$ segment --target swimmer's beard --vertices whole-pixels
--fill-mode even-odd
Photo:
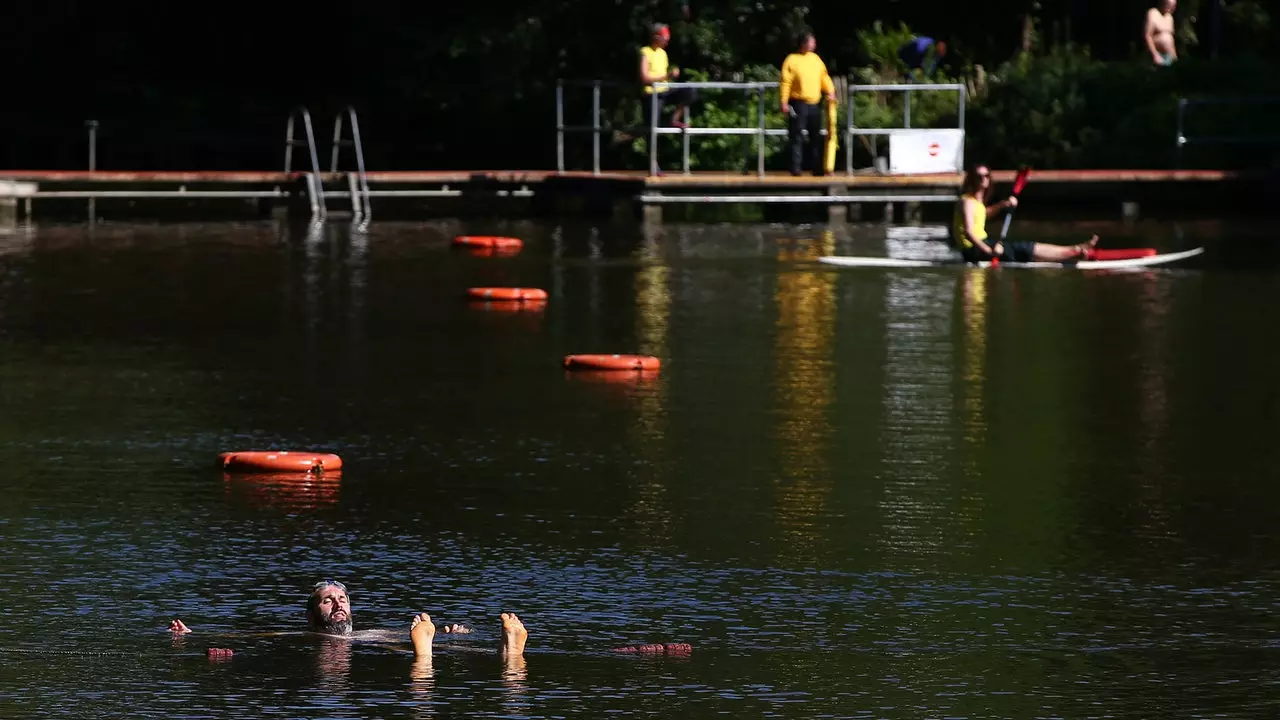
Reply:
[[[331,635],[344,636],[352,634],[353,630],[353,624],[350,615],[345,619],[340,621],[318,622],[312,623],[310,629],[314,632]]]

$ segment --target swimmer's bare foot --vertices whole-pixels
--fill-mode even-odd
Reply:
[[[527,631],[520,619],[513,613],[504,613],[500,615],[502,626],[502,637],[499,649],[500,654],[506,657],[517,657],[522,655],[528,635]]]
[[[1092,255],[1095,248],[1099,241],[1099,236],[1095,233],[1086,244],[1077,245],[1077,250],[1082,257],[1087,258]]]
[[[189,628],[179,619],[173,619],[170,624],[169,628],[170,632],[176,635],[182,635],[194,632]]]
[[[420,658],[425,657],[430,657],[432,652],[432,643],[436,629],[427,613],[420,613],[414,616],[411,625],[411,638],[413,643],[415,655]]]

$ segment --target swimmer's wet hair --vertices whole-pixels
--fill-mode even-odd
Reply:
[[[342,583],[338,581],[326,579],[318,582],[313,586],[313,590],[308,597],[306,607],[308,615],[312,615],[317,613],[319,604],[318,591],[327,587],[333,586],[338,588],[347,594],[348,602],[350,601],[350,594],[346,586]]]

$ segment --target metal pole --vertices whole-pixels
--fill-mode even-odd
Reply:
[[[852,175],[853,173],[852,161],[854,132],[855,92],[846,81],[847,125],[846,154],[847,174]]]
[[[332,143],[331,160],[331,173],[337,173],[340,154],[340,149],[342,142],[343,116],[340,111],[335,119]]]
[[[556,91],[556,115],[557,137],[557,168],[559,172],[565,172],[564,155],[564,117],[563,100],[564,90],[562,82],[557,82]]]
[[[97,130],[99,126],[99,122],[95,120],[90,120],[85,123],[88,130],[88,168],[91,173],[96,172],[97,158]],[[96,224],[96,198],[90,197],[88,200],[88,217],[90,225]]]
[[[904,94],[905,96],[904,129],[911,129],[910,115],[911,113],[911,90],[907,89]]]
[[[689,135],[686,128],[681,131],[682,139],[682,155],[683,153],[682,166],[683,174],[687,175],[690,174],[689,158],[690,148],[690,142]],[[688,119],[691,120],[691,111],[687,109]]]
[[[658,169],[656,146],[658,135],[657,131],[659,106],[658,101],[658,94],[655,89],[650,95],[651,112],[650,117],[650,140],[649,144],[650,162],[650,175],[657,175]]]
[[[758,175],[763,177],[765,173],[765,137],[764,133],[765,125],[765,92],[762,88],[758,93],[757,124],[757,135]]]
[[[1182,162],[1182,149],[1186,142],[1184,131],[1184,116],[1187,105],[1187,98],[1179,98],[1177,112],[1177,135],[1175,139],[1174,169],[1180,169]]]
[[[601,130],[600,119],[601,93],[601,84],[598,80],[593,83],[593,170],[594,174],[599,175],[601,170],[600,165],[601,139],[600,134]]]
[[[962,169],[965,161],[965,138],[966,136],[965,129],[966,91],[963,86],[959,91],[959,112],[958,116],[959,120],[959,129],[961,130],[960,143],[960,158]]]

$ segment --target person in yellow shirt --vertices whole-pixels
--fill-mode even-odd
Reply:
[[[791,174],[796,177],[802,173],[803,150],[807,149],[808,164],[814,175],[825,175],[826,169],[821,132],[825,117],[820,104],[824,96],[829,103],[835,103],[835,89],[824,62],[815,52],[816,40],[812,32],[804,32],[799,38],[797,52],[788,55],[782,63],[780,85],[781,110],[788,119],[788,129]],[[803,147],[802,129],[808,132],[807,148]]]
[[[659,23],[653,26],[650,44],[641,48],[639,72],[641,82],[644,87],[644,95],[641,99],[646,126],[651,126],[654,121],[652,114],[653,105],[652,94],[658,93],[658,109],[660,114],[664,105],[676,105],[671,120],[671,126],[682,128],[688,127],[688,108],[697,98],[696,90],[692,88],[669,88],[666,83],[679,77],[679,69],[671,66],[665,49],[670,42],[670,30],[667,25]]]
[[[1004,209],[1017,207],[1017,197],[1010,197],[1000,203],[985,205],[991,189],[990,169],[980,164],[969,169],[962,182],[961,193],[956,203],[951,230],[952,242],[966,262],[976,263],[998,257],[1001,261],[1014,262],[1046,261],[1061,262],[1076,259],[1086,259],[1100,239],[1094,234],[1087,243],[1070,246],[1057,245],[1030,241],[990,242],[985,226],[988,215],[993,215]]]

